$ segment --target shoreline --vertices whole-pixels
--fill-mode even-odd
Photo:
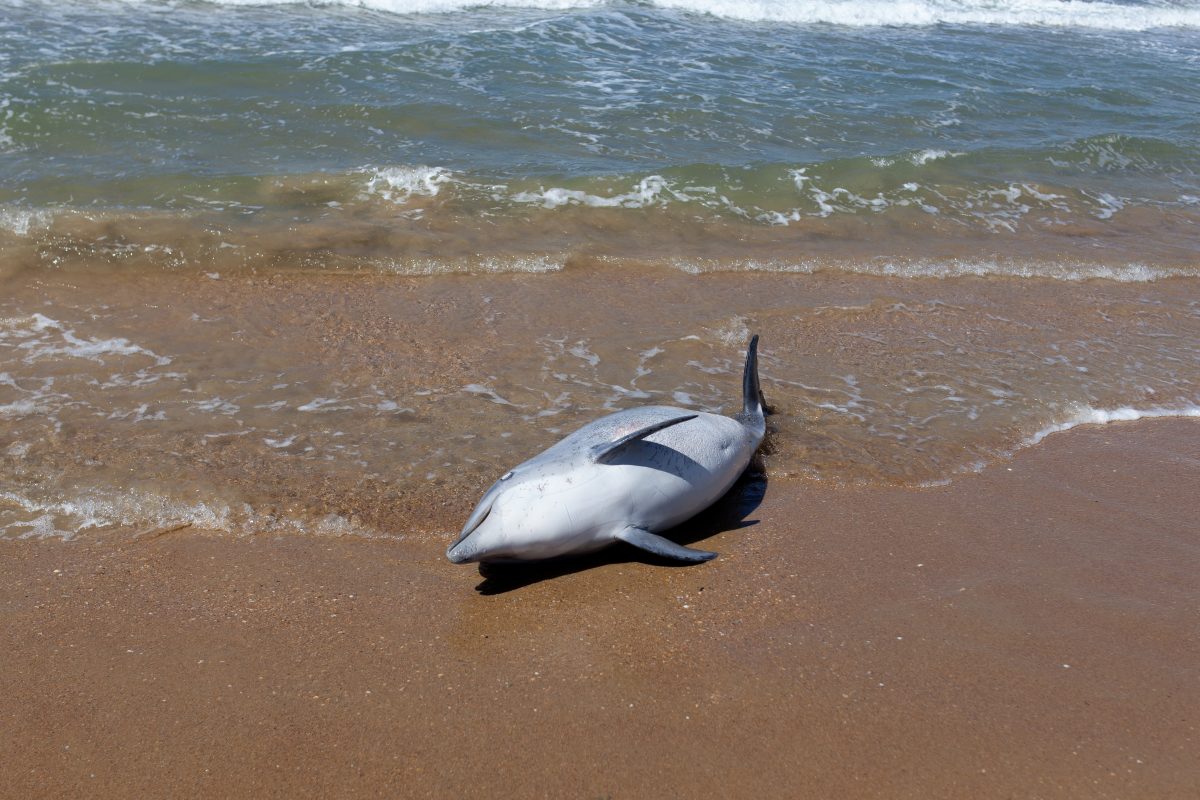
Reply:
[[[836,487],[805,480],[772,481],[743,526],[704,540],[722,556],[704,567],[666,569],[616,549],[591,562],[499,582],[444,562],[441,541],[284,536],[216,537],[189,529],[137,540],[6,541],[1,597],[13,645],[0,658],[6,679],[5,796],[85,794],[92,797],[157,796],[636,796],[1057,797],[1185,797],[1200,780],[1195,753],[1200,552],[1195,523],[1200,465],[1200,427],[1192,420],[1162,419],[1072,429],[941,488]],[[718,528],[739,516],[728,508]]]
[[[592,419],[630,405],[654,403],[718,412],[736,408],[743,350],[751,332],[761,334],[764,390],[777,411],[770,427],[783,446],[765,455],[768,474],[849,484],[920,485],[934,483],[1002,456],[1041,432],[1092,415],[1194,408],[1200,334],[1196,279],[1150,284],[966,278],[934,282],[857,276],[701,275],[610,268],[533,276],[447,276],[416,279],[331,275],[198,278],[193,275],[145,274],[114,282],[107,275],[51,275],[15,284],[0,310],[0,472],[12,477],[0,499],[0,534],[95,535],[97,527],[123,523],[140,531],[187,523],[244,532],[391,533],[418,526],[431,535],[440,516],[460,513],[522,454],[536,453]]]

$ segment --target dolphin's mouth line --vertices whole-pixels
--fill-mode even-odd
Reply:
[[[493,505],[489,504],[487,508],[483,512],[477,519],[473,517],[464,528],[457,538],[449,548],[452,550],[467,539],[472,533],[480,527],[490,514]]]
[[[489,515],[499,494],[502,482],[511,476],[511,472],[495,483],[484,495],[466,522],[461,532],[449,549],[451,550],[462,542],[481,525]]]

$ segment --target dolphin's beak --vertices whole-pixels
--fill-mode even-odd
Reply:
[[[467,563],[478,559],[474,558],[477,548],[477,542],[470,541],[475,532],[490,509],[490,503],[481,510],[477,509],[453,543],[449,547],[446,552],[446,556],[452,563],[459,564]]]
[[[463,529],[447,551],[447,558],[453,563],[458,564],[467,563],[479,560],[474,557],[477,549],[476,545],[468,544],[468,540],[474,532],[478,529],[490,512],[492,507],[502,490],[502,483],[498,480],[483,496],[464,525]]]
[[[446,555],[449,560],[455,564],[459,564],[468,563],[474,560],[474,547],[464,538],[456,542],[448,548]]]

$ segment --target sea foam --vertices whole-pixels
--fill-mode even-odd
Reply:
[[[1200,6],[1190,4],[1181,6],[1135,5],[1075,0],[907,0],[830,0],[807,3],[781,3],[764,0],[654,0],[654,5],[749,21],[767,21],[804,24],[829,24],[853,27],[958,25],[999,25],[1077,27],[1136,31],[1166,27],[1195,27],[1200,25]]]
[[[414,166],[394,166],[376,169],[369,176],[366,183],[366,192],[380,197],[391,202],[403,203],[414,195],[435,196],[439,193],[441,186],[454,179],[448,169],[440,167]]]
[[[1049,435],[1084,425],[1094,424],[1099,425],[1120,421],[1134,421],[1139,419],[1173,417],[1180,418],[1200,418],[1200,405],[1188,405],[1173,407],[1155,407],[1144,409],[1125,407],[1110,409],[1102,409],[1089,406],[1077,406],[1065,420],[1048,425],[1023,441],[1021,446],[1031,446],[1039,443]]]
[[[73,497],[37,500],[15,492],[0,490],[0,511],[14,512],[18,519],[5,522],[0,516],[0,539],[58,538],[66,541],[85,531],[120,526],[141,529],[137,536],[153,536],[158,533],[187,528],[241,535],[268,533],[331,536],[349,535],[370,538],[403,539],[403,535],[377,531],[346,517],[331,513],[319,518],[305,519],[257,509],[245,503],[229,503],[216,498],[206,500],[180,500],[164,494],[133,490],[81,489]]]
[[[27,236],[32,233],[41,231],[49,226],[53,218],[53,213],[47,209],[34,209],[15,206],[0,206],[0,230],[8,231],[19,236]]]
[[[518,192],[511,197],[514,202],[536,204],[549,209],[571,204],[576,204],[594,207],[610,207],[641,208],[649,206],[656,202],[665,188],[665,181],[661,176],[653,175],[642,179],[636,188],[627,193],[610,196],[600,196],[577,190],[558,188],[543,189],[536,192]]]
[[[1052,261],[1002,261],[986,259],[917,259],[905,261],[879,261],[832,263],[821,261],[779,261],[747,259],[734,262],[705,263],[692,260],[679,260],[672,263],[676,268],[693,275],[710,272],[767,272],[809,274],[827,271],[852,273],[885,277],[942,279],[955,278],[1035,278],[1071,282],[1101,280],[1125,283],[1146,283],[1178,277],[1196,277],[1193,271],[1136,263],[1111,265],[1098,263],[1071,263]]]
[[[1175,27],[1188,28],[1200,27],[1200,5],[1192,3],[1139,5],[1077,0],[842,0],[828,0],[824,2],[782,3],[769,0],[651,0],[651,6],[742,21],[796,24],[825,24],[851,27],[979,25],[1070,27],[1133,31]],[[437,14],[492,8],[521,8],[559,11],[579,9],[628,7],[634,4],[611,0],[337,0],[330,5],[358,7],[399,14]],[[308,0],[214,0],[219,5],[308,5]]]

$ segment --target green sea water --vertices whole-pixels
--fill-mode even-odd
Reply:
[[[120,248],[229,268],[231,249],[242,248],[248,262],[280,254],[331,266],[371,264],[420,272],[440,256],[455,269],[491,259],[524,266],[586,246],[593,254],[706,263],[725,239],[750,243],[741,256],[776,265],[802,261],[806,253],[850,264],[864,260],[862,249],[821,248],[820,239],[867,240],[871,251],[917,261],[951,256],[937,247],[923,254],[920,241],[969,238],[971,255],[989,258],[1012,251],[1011,235],[1024,237],[1019,260],[1162,264],[1187,272],[1200,213],[1200,5],[1193,3],[994,3],[936,0],[895,5],[860,1],[770,5],[743,0],[648,3],[609,2],[485,4],[388,0],[361,4],[29,1],[6,3],[0,18],[0,235],[25,264],[61,264],[65,259],[122,260]],[[705,246],[673,251],[671,240],[698,238]]]

